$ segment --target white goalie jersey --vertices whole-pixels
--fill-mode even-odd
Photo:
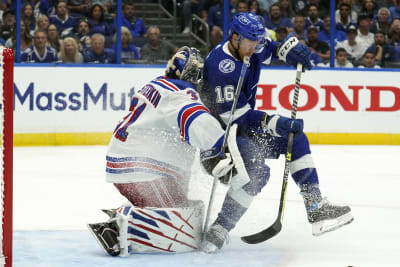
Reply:
[[[165,77],[158,77],[150,82],[134,93],[128,114],[118,124],[115,130],[107,152],[106,181],[113,183],[130,183],[151,181],[162,177],[180,180],[190,175],[190,169],[194,159],[196,148],[207,150],[221,144],[224,133],[218,121],[210,115],[208,110],[201,102],[197,93],[191,84],[181,80],[169,79]]]

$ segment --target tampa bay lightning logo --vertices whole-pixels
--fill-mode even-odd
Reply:
[[[230,73],[234,71],[235,69],[235,63],[230,59],[223,59],[219,64],[219,70],[224,73]]]
[[[241,24],[247,25],[250,24],[250,20],[243,15],[241,15],[238,17],[238,21],[239,20]]]

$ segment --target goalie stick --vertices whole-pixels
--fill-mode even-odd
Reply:
[[[233,121],[233,117],[235,112],[237,103],[239,98],[243,82],[246,72],[249,66],[249,57],[245,56],[243,59],[243,63],[240,74],[233,102],[225,132],[222,146],[221,151],[221,153],[223,153],[227,144],[227,140],[231,126]],[[212,187],[208,206],[204,225],[203,230],[203,234],[207,231],[212,207],[214,200],[215,191],[217,186],[218,180],[218,178],[214,177],[213,183]]]
[[[290,133],[288,137],[288,142],[285,163],[283,179],[278,215],[275,221],[272,225],[265,229],[257,233],[250,235],[241,237],[241,240],[249,244],[255,244],[263,242],[275,236],[281,231],[282,227],[283,218],[285,205],[285,198],[287,189],[289,169],[289,164],[291,161],[291,155],[293,143],[293,139],[294,133]],[[296,119],[299,92],[301,75],[302,71],[302,64],[298,62],[297,66],[294,93],[291,115],[291,119]]]

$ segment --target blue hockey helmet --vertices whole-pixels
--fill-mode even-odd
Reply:
[[[238,13],[233,16],[229,28],[229,36],[232,36],[233,33],[237,33],[239,36],[239,40],[246,38],[252,41],[257,41],[263,44],[264,42],[266,31],[264,26],[259,16],[252,12],[246,12],[244,13]]]
[[[167,77],[168,76],[172,75],[177,77],[178,79],[186,81],[196,85],[201,77],[200,77],[204,64],[204,60],[201,56],[199,52],[196,48],[190,48],[186,46],[182,46],[168,62],[165,73]]]

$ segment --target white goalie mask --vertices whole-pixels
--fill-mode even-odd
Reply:
[[[204,64],[204,60],[201,56],[199,52],[196,48],[190,48],[186,46],[182,46],[177,52],[168,62],[166,70],[166,75],[173,74],[180,79],[191,83],[197,85],[201,77],[202,71]]]

